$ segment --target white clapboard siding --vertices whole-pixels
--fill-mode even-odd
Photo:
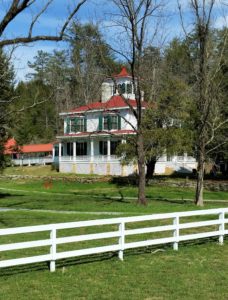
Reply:
[[[0,267],[6,267],[48,261],[50,262],[50,270],[55,272],[55,261],[59,259],[109,252],[114,252],[118,251],[119,257],[123,261],[123,254],[124,250],[133,248],[144,247],[155,245],[173,243],[173,250],[178,250],[178,243],[182,241],[213,237],[218,237],[219,243],[223,244],[224,236],[228,234],[228,230],[225,225],[228,224],[228,208],[222,208],[218,209],[214,209],[193,211],[168,213],[129,217],[104,219],[54,224],[3,229],[0,229],[0,236],[17,235],[29,233],[46,232],[50,232],[50,238],[42,240],[20,242],[4,244],[0,244],[0,252],[48,246],[50,246],[50,250],[48,254],[28,257],[5,260],[0,260]],[[103,226],[105,225],[116,225],[116,230],[72,236],[58,237],[58,230],[98,226]],[[57,252],[57,245],[87,241],[110,239],[116,238],[116,242],[110,241],[110,244],[105,246],[93,247],[61,252]],[[160,238],[150,238],[145,240],[130,242],[125,241],[126,237],[134,235],[137,236],[150,233],[157,233],[160,232],[168,233],[169,236]],[[142,228],[127,229],[126,226],[134,222],[134,227],[141,222],[148,221],[155,221],[158,220],[165,220],[173,223],[168,225],[146,227]],[[214,220],[210,220],[186,222],[183,218],[197,216],[213,216]],[[198,228],[198,232],[186,234],[182,234],[180,230]],[[212,231],[207,231],[209,227]]]

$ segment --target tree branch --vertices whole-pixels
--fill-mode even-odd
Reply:
[[[30,25],[29,32],[27,36],[5,39],[0,40],[0,47],[17,44],[23,44],[30,43],[38,41],[61,41],[68,26],[74,15],[78,12],[80,8],[87,0],[81,0],[75,7],[70,14],[57,35],[38,35],[32,36],[32,31],[35,24],[44,11],[45,11],[52,1],[53,0],[49,0],[47,3],[36,16],[33,20]],[[7,13],[0,24],[0,37],[2,37],[4,31],[17,15],[33,4],[36,0],[25,0],[19,5],[19,0],[14,0],[12,4]]]

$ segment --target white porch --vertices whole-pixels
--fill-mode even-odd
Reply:
[[[88,138],[79,138],[71,137],[67,139],[62,139],[58,146],[53,148],[53,154],[54,162],[59,164],[59,168],[60,172],[65,173],[89,174],[108,175],[120,175],[125,176],[130,174],[134,172],[135,168],[133,165],[129,166],[122,166],[120,162],[120,158],[115,155],[115,151],[119,143],[126,143],[126,140],[120,137],[110,137],[110,134],[107,138],[107,136]]]
[[[105,136],[101,137],[96,136],[96,137],[79,138],[71,137],[67,139],[62,139],[57,148],[53,147],[53,156],[54,162],[59,164],[59,171],[63,173],[89,174],[108,175],[113,175],[126,176],[131,174],[137,172],[137,167],[134,163],[125,166],[121,165],[119,157],[114,154],[118,143],[124,143],[127,141],[122,137],[117,137]],[[182,156],[167,157],[166,154],[160,158],[156,164],[155,169],[155,174],[164,174],[168,175],[174,172],[191,173],[193,169],[195,169],[197,165],[194,158],[186,154]]]

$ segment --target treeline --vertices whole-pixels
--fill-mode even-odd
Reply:
[[[66,38],[69,46],[67,50],[60,51],[54,50],[51,54],[40,50],[35,57],[33,62],[28,62],[28,66],[32,69],[31,73],[27,74],[27,81],[23,82],[19,82],[14,91],[18,100],[12,102],[11,110],[17,112],[16,116],[11,124],[11,132],[20,144],[44,142],[49,142],[55,139],[56,134],[61,132],[63,129],[62,121],[59,117],[59,113],[83,104],[99,101],[101,97],[101,84],[105,77],[119,71],[121,64],[116,60],[114,55],[109,48],[97,26],[91,24],[81,25],[73,24]]]
[[[39,51],[32,62],[27,63],[32,71],[27,76],[27,81],[18,83],[15,87],[13,68],[2,51],[0,56],[1,66],[1,73],[4,78],[1,82],[5,87],[0,87],[5,93],[1,95],[1,99],[12,99],[10,106],[5,113],[3,101],[1,113],[7,119],[6,123],[10,130],[10,134],[15,137],[20,144],[47,142],[54,140],[56,135],[63,130],[62,121],[59,117],[59,113],[80,105],[100,100],[101,94],[101,84],[104,78],[120,71],[122,64],[118,57],[109,47],[98,27],[92,24],[80,25],[73,24],[67,35],[68,49],[63,51],[54,51],[50,53]],[[194,31],[191,35],[183,39],[173,39],[163,50],[149,45],[144,50],[142,64],[140,68],[140,79],[145,95],[145,100],[151,104],[144,118],[144,132],[148,161],[156,161],[165,150],[170,154],[186,151],[194,155],[195,148],[194,144],[195,130],[198,118],[198,107],[196,102],[197,86],[196,69],[197,52]],[[228,117],[228,47],[222,49],[226,29],[211,32],[210,43],[211,59],[209,67],[212,74],[216,74],[208,85],[212,106],[209,110],[211,124],[208,124],[208,140],[212,133],[212,124],[218,118],[225,121]],[[209,157],[215,159],[218,155],[227,156],[227,143],[223,143],[227,138],[228,126],[224,125],[214,134]],[[129,142],[129,158],[131,159],[134,154]]]

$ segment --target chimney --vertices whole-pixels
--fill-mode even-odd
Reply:
[[[109,83],[105,82],[103,82],[101,86],[101,102],[103,103],[108,101],[112,96],[112,87]]]

